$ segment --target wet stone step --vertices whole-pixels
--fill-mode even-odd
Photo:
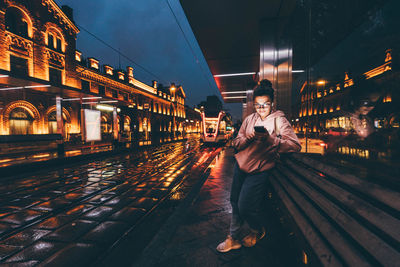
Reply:
[[[38,261],[42,261],[49,257],[67,245],[64,243],[44,241],[39,241],[35,243],[19,252],[6,260],[6,262],[22,262],[31,260]]]
[[[126,207],[121,210],[117,212],[110,217],[111,220],[121,221],[129,223],[131,225],[135,224],[146,212],[144,209],[137,208],[131,207]]]
[[[75,220],[75,221],[68,223],[45,237],[44,239],[47,240],[66,242],[70,242],[74,241],[88,232],[95,227],[98,223],[93,221],[81,220]]]
[[[16,224],[22,225],[27,223],[40,217],[44,215],[44,213],[38,211],[30,210],[23,210],[10,215],[5,217],[1,219],[2,222],[6,222]]]
[[[49,233],[51,232],[47,230],[37,229],[33,229],[29,228],[22,231],[0,242],[3,244],[13,246],[18,246],[25,247],[29,245],[38,240]]]
[[[81,217],[83,219],[93,220],[98,221],[104,220],[105,218],[119,210],[118,208],[105,206],[100,206],[88,212]]]
[[[41,263],[42,266],[56,266],[60,267],[63,266],[67,267],[76,266],[91,266],[101,251],[100,249],[93,244],[79,243],[73,243],[62,249],[51,256]]]
[[[16,211],[17,211],[17,209],[9,207],[4,207],[4,206],[0,208],[0,221],[2,216],[3,217],[4,217]]]
[[[18,246],[12,246],[0,243],[0,261],[1,261],[13,254],[20,250],[21,250],[22,247]]]
[[[128,225],[125,223],[113,221],[105,221],[92,230],[82,238],[83,243],[84,242],[91,242],[105,246],[109,246],[113,244],[117,239],[121,237],[126,230],[128,229]]]
[[[19,225],[13,224],[4,223],[0,223],[0,236],[9,232],[10,232],[18,227],[19,227]]]
[[[30,260],[28,261],[24,261],[9,263],[4,264],[0,264],[0,266],[10,266],[27,267],[31,267],[36,266],[39,262],[40,261]]]

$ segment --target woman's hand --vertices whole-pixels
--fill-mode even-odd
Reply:
[[[247,141],[250,142],[254,140],[255,140],[255,132],[252,132],[252,133],[246,136]]]
[[[268,131],[264,131],[266,132],[254,132],[254,138],[261,141],[267,141],[269,137],[269,135]]]

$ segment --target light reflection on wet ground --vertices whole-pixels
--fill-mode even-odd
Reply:
[[[212,148],[201,148],[197,138],[185,142],[169,144],[137,153],[112,157],[58,170],[21,178],[13,178],[1,181],[0,188],[0,262],[34,264],[38,263],[49,264],[82,264],[80,258],[95,258],[115,242],[120,236],[139,222],[146,214],[157,206],[172,191],[172,199],[178,200],[185,196],[178,188],[189,172],[206,162],[216,149]]]

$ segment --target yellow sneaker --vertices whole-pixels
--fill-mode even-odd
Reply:
[[[252,232],[250,234],[243,238],[242,243],[245,247],[251,247],[255,246],[258,241],[265,237],[266,233],[264,228],[262,228],[261,232],[257,233]]]
[[[227,239],[218,245],[216,249],[219,252],[223,252],[221,253],[227,252],[233,249],[237,249],[241,248],[241,243],[237,240],[233,239],[229,234],[227,238]]]

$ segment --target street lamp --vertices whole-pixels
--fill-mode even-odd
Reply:
[[[175,129],[176,125],[176,121],[175,114],[174,109],[175,111],[175,107],[174,107],[173,114],[172,113],[173,118],[173,122],[172,129],[171,129],[173,132],[173,137],[175,140],[176,134]],[[175,84],[173,83],[171,83],[170,90],[171,94],[171,98],[172,102],[175,100],[175,96],[171,93],[174,93],[176,89]],[[172,103],[173,106],[175,105]]]

